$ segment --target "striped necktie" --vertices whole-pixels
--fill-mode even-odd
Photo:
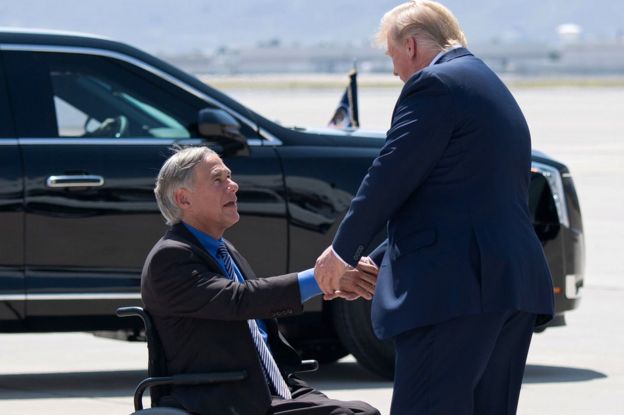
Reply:
[[[278,367],[270,351],[263,338],[256,322],[254,319],[249,319],[248,324],[254,343],[262,364],[268,381],[270,381],[277,395],[285,399],[292,399],[290,391],[280,372]],[[223,261],[227,275],[226,276],[235,281],[238,280],[235,273],[232,259],[223,241],[217,249],[217,257]]]

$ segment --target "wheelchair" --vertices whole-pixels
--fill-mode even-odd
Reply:
[[[236,371],[182,374],[172,374],[168,373],[164,351],[151,317],[147,311],[140,307],[121,307],[116,310],[117,317],[140,317],[144,325],[148,351],[148,377],[142,380],[137,386],[134,393],[134,412],[130,415],[192,415],[184,409],[171,395],[171,387],[179,385],[205,385],[229,382],[239,382],[247,378],[247,374],[245,370]],[[319,366],[317,360],[303,360],[297,373],[317,371]],[[150,392],[151,408],[143,408],[143,396],[148,387]]]

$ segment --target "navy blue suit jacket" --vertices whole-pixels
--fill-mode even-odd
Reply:
[[[522,112],[509,91],[496,75],[481,61],[463,47],[448,52],[435,64],[416,73],[406,82],[397,102],[385,143],[364,179],[334,239],[333,247],[340,257],[354,266],[378,231],[387,224],[387,239],[383,252],[372,310],[373,329],[380,338],[388,338],[410,329],[440,322],[463,315],[508,310],[519,310],[540,314],[539,323],[547,321],[553,313],[552,282],[542,248],[531,224],[528,209],[528,188],[530,177],[531,147],[529,130]]]

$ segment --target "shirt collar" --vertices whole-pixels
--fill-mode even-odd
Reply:
[[[442,57],[444,55],[450,51],[464,46],[456,44],[447,49],[443,50],[436,55],[428,66],[432,66],[436,64]]]
[[[204,249],[212,256],[216,259],[217,251],[218,247],[223,243],[223,238],[215,239],[199,230],[183,222],[184,225],[198,240]]]

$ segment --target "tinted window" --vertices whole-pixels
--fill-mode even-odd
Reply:
[[[196,124],[198,109],[207,106],[204,102],[184,92],[153,75],[124,62],[105,57],[75,54],[51,53],[9,52],[6,59],[8,71],[18,81],[11,85],[13,97],[21,111],[19,125],[21,135],[29,137],[95,137],[119,138],[124,137],[161,138],[178,138],[197,137]]]

